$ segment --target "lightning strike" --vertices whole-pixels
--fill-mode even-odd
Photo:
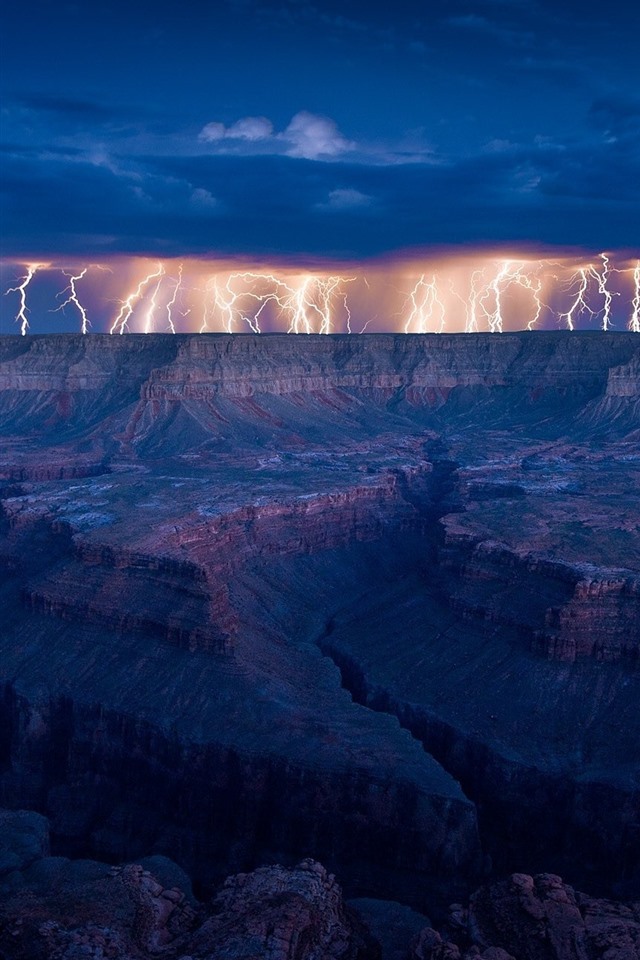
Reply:
[[[16,287],[10,288],[5,291],[5,295],[12,293],[19,293],[20,297],[20,306],[14,322],[19,322],[21,335],[25,336],[29,328],[29,324],[27,316],[28,310],[26,303],[26,291],[29,284],[37,272],[45,264],[29,264],[27,267],[27,273]]]
[[[342,284],[352,282],[357,278],[353,277],[344,278],[337,276],[331,276],[326,279],[315,277],[316,295],[318,302],[318,310],[321,317],[321,323],[318,332],[322,334],[330,334],[333,326],[332,299]],[[350,312],[347,301],[347,293],[343,292],[341,297],[345,310],[348,324],[350,322]]]
[[[573,301],[568,311],[559,313],[559,320],[566,319],[568,329],[572,331],[575,329],[574,321],[574,317],[578,317],[584,312],[588,312],[592,317],[596,314],[589,306],[585,299],[585,295],[587,291],[589,282],[588,273],[593,270],[592,264],[585,268],[581,268],[574,274],[569,283],[568,289],[571,291],[575,290],[575,286],[579,279],[579,285]]]
[[[465,299],[456,289],[451,279],[449,285],[450,290],[453,295],[462,305],[464,309],[465,323],[465,332],[478,332],[479,328],[478,319],[478,300],[480,292],[478,288],[478,280],[482,278],[483,274],[483,270],[476,270],[472,272],[470,284],[469,298]]]
[[[624,302],[621,324],[640,334],[640,260],[617,263],[612,254],[600,253],[597,259],[578,261],[568,257],[559,261],[513,257],[502,259],[479,257],[435,261],[427,273],[409,262],[401,266],[373,266],[372,287],[365,276],[331,274],[288,268],[227,271],[222,263],[208,266],[198,261],[159,261],[146,268],[146,277],[138,272],[109,321],[111,333],[126,333],[135,319],[135,329],[150,333],[161,329],[176,334],[180,329],[223,330],[230,334],[247,330],[257,334],[267,330],[306,334],[357,333],[382,324],[382,310],[372,318],[372,296],[378,296],[389,328],[412,333],[438,333],[448,330],[499,333],[506,329],[534,329],[554,315],[561,326],[573,330],[586,323],[609,331],[617,321],[616,297]],[[68,283],[55,297],[51,311],[77,314],[83,335],[98,323],[85,306],[89,290],[96,305],[93,274],[111,268],[95,263],[70,268],[55,264]],[[16,321],[23,336],[30,331],[32,290],[28,287],[39,270],[53,267],[48,263],[30,263],[15,272],[20,279],[4,292],[19,295]],[[36,283],[38,298],[47,296],[49,285]],[[562,298],[561,308],[549,306],[560,291]],[[406,278],[395,287],[395,276]],[[183,318],[191,314],[191,320],[185,327]]]
[[[634,294],[632,302],[632,313],[629,325],[629,329],[633,332],[640,333],[640,259],[633,270],[634,284]]]
[[[539,277],[532,279],[524,274],[520,274],[518,281],[520,285],[531,291],[535,307],[535,313],[531,320],[527,323],[527,330],[532,331],[536,326],[544,308],[548,309],[547,305],[543,303],[541,299],[542,283]]]
[[[181,262],[178,271],[178,276],[175,282],[174,290],[171,298],[166,305],[168,325],[169,331],[175,334],[176,332],[175,326],[173,322],[172,310],[176,303],[177,297],[182,285],[183,265]]]
[[[212,292],[214,289],[216,281],[215,277],[208,280],[204,288],[202,319],[201,325],[199,331],[201,333],[208,332],[209,328],[209,318],[212,307],[215,303],[215,299]]]
[[[472,274],[471,279],[471,286],[469,300],[469,304],[468,321],[465,327],[465,332],[479,332],[478,310],[479,308],[478,302],[480,291],[477,286],[478,282],[483,276],[483,271],[479,270],[475,270]]]
[[[63,272],[64,276],[69,279],[69,283],[67,287],[56,296],[59,298],[69,291],[69,297],[52,312],[61,311],[70,304],[74,304],[79,312],[81,319],[81,331],[83,335],[87,334],[91,325],[85,309],[78,298],[75,284],[86,275],[89,268],[85,266],[78,275],[74,275]]]
[[[502,284],[509,276],[510,261],[505,261],[494,278],[487,286],[484,294],[479,300],[479,305],[488,321],[490,333],[503,332],[503,322],[501,297],[502,293]],[[490,300],[493,294],[493,310],[489,310],[485,307],[485,303]]]
[[[612,299],[619,294],[610,290],[607,285],[610,270],[608,257],[604,252],[600,256],[602,260],[602,269],[600,274],[592,264],[588,267],[591,277],[597,282],[599,293],[603,295],[604,299],[602,326],[603,331],[607,331],[611,325],[610,320]]]
[[[153,290],[145,316],[144,333],[150,333],[154,331],[154,317],[157,306],[157,297],[162,281],[162,277],[159,278]]]
[[[117,333],[123,334],[127,328],[127,325],[136,304],[140,299],[148,286],[153,280],[164,275],[164,268],[162,264],[158,263],[156,270],[145,277],[140,281],[135,289],[121,304],[121,308],[114,321],[110,329],[111,334]]]
[[[434,316],[439,313],[439,320],[437,332],[443,332],[445,324],[446,313],[444,305],[438,295],[437,285],[435,275],[428,283],[423,273],[406,300],[411,306],[404,328],[405,333],[411,332],[412,326],[416,328],[414,332],[422,333],[429,332]]]
[[[224,286],[219,285],[216,279],[214,286],[215,305],[224,318],[225,329],[230,333],[234,332],[236,321],[247,324],[252,332],[261,333],[260,318],[268,304],[275,303],[281,308],[284,302],[278,291],[281,287],[290,292],[290,288],[276,277],[270,274],[261,274],[248,272],[230,274]],[[255,304],[252,310],[248,308],[251,303]],[[240,289],[233,289],[236,285]]]

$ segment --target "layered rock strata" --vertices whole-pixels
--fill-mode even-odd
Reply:
[[[640,883],[638,688],[640,535],[636,518],[639,338],[622,334],[532,334],[494,336],[257,337],[252,335],[0,338],[2,523],[0,548],[4,693],[0,729],[0,798],[51,813],[54,849],[122,860],[154,851],[178,858],[203,884],[274,858],[286,863],[314,855],[339,872],[351,894],[391,895],[426,909],[470,888],[491,862],[508,870],[569,870],[569,877],[610,892]]]

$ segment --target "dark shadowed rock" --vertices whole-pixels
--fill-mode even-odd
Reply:
[[[0,892],[11,886],[12,874],[20,872],[47,855],[49,851],[49,825],[46,818],[32,811],[20,810],[16,811],[0,810]]]
[[[380,960],[380,947],[357,917],[345,907],[341,890],[334,877],[315,861],[305,860],[292,869],[285,869],[279,866],[260,868],[252,873],[231,876],[213,902],[213,916],[204,923],[191,942],[190,949],[195,960],[233,960],[251,957],[267,957],[271,960]]]
[[[175,960],[249,960],[380,960],[380,947],[360,918],[346,907],[336,879],[315,861],[307,860],[290,870],[277,865],[229,878],[210,906],[199,905],[182,885],[167,885],[176,878],[191,883],[177,866],[164,858],[154,857],[146,862],[156,868],[153,872],[136,863],[117,867],[93,861],[43,856],[13,872],[13,890],[4,890],[0,905],[0,957],[5,960],[149,960],[160,955]]]
[[[521,960],[638,960],[640,956],[640,902],[627,903],[591,898],[567,885],[557,875],[541,874],[534,877],[515,873],[508,880],[483,887],[472,896],[467,910],[457,907],[452,913],[449,934],[441,934],[430,928],[424,929],[413,942],[411,955],[414,960]]]
[[[413,940],[429,923],[428,918],[404,905],[393,901],[384,901],[368,898],[360,898],[348,901],[348,906],[360,916],[375,938],[379,941],[382,955],[381,960],[407,960],[407,947]]]

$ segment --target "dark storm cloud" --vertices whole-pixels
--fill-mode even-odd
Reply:
[[[640,10],[633,6],[617,17],[606,7],[548,0],[400,0],[389,6],[357,0],[195,0],[184,10],[160,0],[116,0],[107,7],[75,8],[34,0],[29,6],[13,4],[2,15],[7,44],[3,64],[4,95],[0,144],[3,253],[85,251],[93,244],[115,251],[367,256],[406,247],[461,243],[569,244],[600,249],[638,245],[640,120],[637,44]],[[29,70],[23,68],[27,37]]]
[[[81,156],[13,154],[7,159],[1,210],[8,250],[26,251],[36,232],[46,249],[82,252],[84,234],[102,238],[105,249],[169,254],[216,253],[351,257],[382,254],[400,247],[469,243],[506,243],[561,244],[614,248],[637,244],[637,223],[640,217],[640,183],[636,176],[638,150],[604,141],[600,143],[506,145],[469,158],[433,164],[418,163],[387,165],[338,161],[327,163],[283,156],[98,157],[91,161]]]
[[[41,93],[35,93],[27,96],[16,96],[13,101],[18,105],[34,111],[50,113],[56,115],[97,123],[112,119],[117,114],[114,110],[94,101],[73,99],[53,96]],[[119,110],[117,115],[122,115]]]

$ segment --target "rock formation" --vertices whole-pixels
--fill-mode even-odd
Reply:
[[[48,822],[36,813],[0,811],[3,856],[0,862],[0,954],[3,960],[151,960],[158,957],[177,960],[401,960],[638,960],[640,956],[640,902],[614,902],[585,896],[551,874],[532,876],[518,874],[478,889],[466,905],[453,904],[439,930],[420,922],[418,914],[398,904],[372,900],[344,901],[340,886],[321,864],[308,858],[290,869],[274,864],[227,878],[208,902],[195,900],[188,876],[173,862],[157,855],[137,863],[113,866],[90,860],[73,860],[48,855]],[[363,917],[371,920],[381,941],[374,936]]]
[[[452,908],[449,929],[450,938],[426,927],[412,943],[411,960],[540,960],[636,960],[640,955],[640,903],[615,903],[586,896],[563,882],[561,878],[551,874],[529,875],[515,874],[506,880],[482,887],[471,898],[468,908],[456,905]]]
[[[51,818],[53,853],[128,862],[152,853],[177,859],[203,890],[262,864],[314,857],[338,874],[349,896],[393,898],[437,917],[452,898],[464,898],[493,869],[496,873],[556,871],[595,895],[636,895],[640,887],[639,761],[640,537],[637,512],[640,342],[634,334],[535,334],[495,336],[79,336],[0,338],[0,603],[3,609],[0,714],[0,803],[38,810]]]
[[[181,960],[213,960],[268,956],[272,960],[380,960],[380,947],[361,921],[346,907],[337,881],[318,863],[308,859],[291,869],[275,866],[261,868],[253,873],[229,877],[210,904],[198,903],[192,896],[189,879],[175,864],[161,857],[115,867],[99,862],[46,856],[47,822],[37,814],[22,811],[14,813],[0,812],[4,855],[0,880],[0,956],[5,960],[74,960],[81,957],[96,960],[148,960],[158,956]],[[32,843],[35,836],[44,841],[39,856]]]

